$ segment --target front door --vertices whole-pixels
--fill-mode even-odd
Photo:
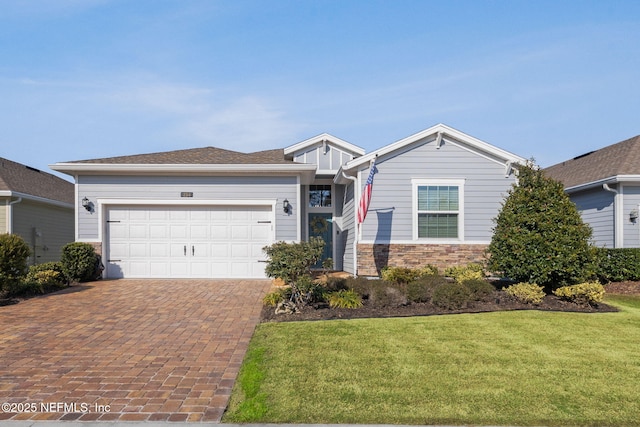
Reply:
[[[320,261],[313,266],[313,268],[322,268],[322,263],[327,259],[333,257],[333,217],[331,213],[323,213],[318,212],[314,213],[309,213],[308,218],[308,234],[309,238],[314,237],[320,237],[324,240],[325,244],[324,250]]]

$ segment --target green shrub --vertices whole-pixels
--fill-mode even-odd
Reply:
[[[566,194],[562,183],[546,177],[540,169],[530,163],[526,165],[518,165],[518,184],[511,188],[499,214],[495,220],[496,224],[491,242],[488,248],[490,254],[489,269],[515,281],[536,283],[550,289],[561,286],[575,284],[586,279],[595,272],[594,268],[595,260],[594,251],[589,242],[592,232],[590,227],[584,223],[575,205]]]
[[[406,267],[397,267],[389,266],[382,269],[381,274],[381,278],[385,281],[398,284],[406,284],[425,276],[436,275],[438,274],[438,267],[428,264],[422,267],[414,269]]]
[[[406,295],[405,286],[378,280],[373,282],[372,292],[369,297],[372,304],[377,307],[398,307],[407,305],[409,301]]]
[[[640,280],[640,248],[597,248],[598,276],[602,282],[606,283],[610,282],[627,281],[636,281]]]
[[[267,306],[276,307],[277,304],[290,298],[291,294],[291,289],[287,287],[288,288],[281,288],[271,292],[267,293],[263,298],[263,305]]]
[[[88,243],[82,242],[73,242],[65,245],[62,249],[61,263],[66,279],[70,282],[82,282],[96,279],[97,265],[99,261],[98,256],[95,252],[94,248]]]
[[[31,253],[30,249],[26,242],[18,235],[5,233],[0,235],[0,291],[5,291],[11,293],[15,292],[20,285],[27,272],[27,261]]]
[[[384,267],[381,272],[381,276],[382,280],[392,283],[401,284],[405,284],[410,282],[418,278],[421,273],[417,270],[405,267]]]
[[[586,304],[593,305],[602,301],[605,293],[605,289],[599,282],[586,282],[580,284],[569,286],[561,287],[553,291],[555,295],[563,299],[580,304]]]
[[[483,266],[481,264],[473,263],[469,263],[471,264],[450,267],[445,270],[445,276],[452,277],[456,282],[461,283],[468,280],[480,280],[485,278],[485,274]]]
[[[420,273],[420,277],[431,276],[435,276],[439,275],[439,270],[437,266],[431,264],[427,264],[417,269]]]
[[[42,292],[64,288],[67,284],[62,265],[58,262],[48,262],[45,263],[34,265],[30,267],[25,280],[28,282],[36,283],[42,286]]]
[[[325,288],[320,284],[314,281],[311,276],[305,275],[299,277],[296,286],[297,291],[299,295],[300,301],[303,304],[311,304],[311,303],[323,301],[324,299]],[[294,292],[292,286],[292,295]]]
[[[359,294],[363,299],[368,299],[371,295],[375,286],[380,280],[371,280],[365,277],[359,276],[361,277],[353,277],[347,278],[346,283],[347,288],[353,290]]]
[[[510,287],[505,288],[505,292],[509,295],[513,297],[517,300],[522,303],[531,304],[540,304],[545,296],[545,293],[542,286],[535,284],[523,282],[509,286]]]
[[[347,278],[341,277],[328,277],[325,286],[327,292],[333,292],[341,290],[348,290],[349,288],[347,281]]]
[[[362,299],[359,294],[352,290],[342,290],[330,293],[328,297],[329,304],[331,308],[341,308],[354,309],[362,307],[363,305]]]
[[[446,279],[441,276],[435,275],[426,275],[408,284],[406,288],[406,292],[408,300],[415,303],[428,302],[431,300],[434,291],[436,287],[442,284],[447,283]]]
[[[463,285],[467,287],[470,291],[472,299],[476,301],[481,301],[492,295],[495,290],[494,286],[486,280],[478,279],[470,279],[462,282]]]
[[[462,309],[462,308],[466,307],[471,298],[471,293],[467,287],[457,282],[448,282],[440,285],[435,288],[432,299],[433,304],[439,307],[450,310]]]

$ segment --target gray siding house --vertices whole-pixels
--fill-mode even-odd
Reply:
[[[30,247],[32,254],[29,260],[30,265],[47,262],[60,261],[61,247],[74,240],[74,184],[46,172],[0,157],[0,233],[10,233],[20,235]]]
[[[421,265],[429,263],[445,266],[479,260],[491,239],[492,219],[497,215],[504,196],[515,180],[512,165],[524,159],[441,124],[367,154],[362,148],[328,134],[322,134],[282,149],[245,153],[210,147],[167,152],[57,163],[51,168],[76,177],[76,240],[92,243],[103,256],[106,277],[223,277],[264,278],[264,246],[277,241],[301,241],[320,235],[327,243],[324,258],[333,258],[335,269],[361,275],[377,275],[385,265]],[[356,212],[373,159],[377,168],[369,212],[364,222],[358,225]]]
[[[640,209],[640,135],[621,142],[576,157],[544,169],[547,176],[562,182],[570,198],[577,206],[584,221],[593,228],[593,242],[598,246],[613,248],[640,248],[640,229],[638,223],[638,213]]]

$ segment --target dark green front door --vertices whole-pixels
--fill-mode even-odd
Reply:
[[[322,262],[328,258],[332,258],[333,254],[333,232],[332,213],[310,213],[308,216],[308,232],[309,238],[314,237],[321,237],[325,243],[324,251],[321,260],[313,268],[322,268]]]

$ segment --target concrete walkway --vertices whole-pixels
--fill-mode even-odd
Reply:
[[[271,285],[268,280],[114,280],[94,282],[0,308],[0,404],[0,420],[42,420],[85,421],[99,421],[101,426],[127,421],[166,422],[202,421],[219,422],[227,403],[250,338],[259,319],[261,298]],[[32,425],[27,422],[9,425]]]

